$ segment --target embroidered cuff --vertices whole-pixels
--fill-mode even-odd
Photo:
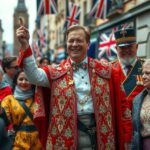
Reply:
[[[32,55],[32,51],[30,47],[28,47],[25,51],[22,49],[21,48],[19,54],[18,59],[18,63],[19,67],[23,68],[21,67],[23,67],[23,63],[24,59]]]

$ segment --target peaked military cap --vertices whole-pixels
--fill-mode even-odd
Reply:
[[[136,34],[134,29],[132,28],[128,28],[126,29],[122,29],[118,31],[115,32],[116,45],[120,47],[131,45],[131,44],[136,43]]]

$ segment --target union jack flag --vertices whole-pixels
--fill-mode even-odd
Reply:
[[[37,8],[38,6],[37,15],[40,16],[44,14],[44,0],[38,0],[38,3],[37,6],[38,4]]]
[[[115,42],[114,32],[119,31],[117,30],[128,28],[133,27],[133,22],[128,22],[130,23],[119,24],[121,25],[116,26],[113,28],[105,32],[101,33],[100,33],[99,37],[98,52],[97,54],[98,58],[99,59],[104,58],[108,60],[109,61],[111,61],[117,58],[117,54],[115,46],[116,46],[116,40]]]
[[[39,39],[40,44],[39,42],[39,44],[41,48],[44,48],[46,46],[46,42],[44,34],[41,30],[38,30],[37,32]]]
[[[102,18],[103,13],[104,15],[104,10],[106,10],[105,6],[106,8],[106,4],[107,0],[93,0],[92,8],[90,12],[89,11],[89,16],[93,17],[91,16],[93,16],[97,18]]]
[[[40,50],[38,46],[38,43],[35,39],[33,42],[33,49],[36,55],[36,57],[39,56],[41,56],[41,54]]]
[[[108,60],[109,61],[110,61],[114,60],[117,56],[116,50],[115,47],[116,43],[114,35],[113,30],[106,32],[100,34],[99,39],[98,54],[98,59],[104,58]]]
[[[65,2],[67,3],[66,8],[67,6],[66,11],[66,21],[64,26],[65,30],[70,26],[76,24],[80,23],[79,22],[79,19],[81,11],[80,6],[79,6],[75,4],[70,2]]]
[[[45,14],[57,14],[58,13],[57,8],[57,4],[56,0],[44,0],[45,4]]]

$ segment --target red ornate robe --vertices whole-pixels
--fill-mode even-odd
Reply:
[[[50,123],[48,129],[46,149],[64,149],[73,150],[77,149],[78,138],[77,127],[77,100],[75,88],[73,78],[73,72],[69,60],[65,61],[59,67],[55,68],[49,67],[45,69],[45,73],[46,72],[50,82],[51,91],[50,110],[49,115],[50,113]],[[89,71],[91,86],[91,92],[93,103],[96,122],[98,146],[98,150],[111,149],[116,149],[115,124],[116,123],[115,118],[115,106],[112,80],[111,75],[112,77],[111,70],[111,65],[105,62],[99,62],[89,58]]]
[[[54,68],[50,66],[43,68],[45,71],[49,80],[50,86],[49,95],[50,93],[50,100],[48,96],[42,97],[44,96],[41,88],[38,89],[37,94],[35,112],[34,118],[36,125],[39,130],[39,134],[43,145],[45,149],[60,150],[76,150],[78,142],[77,115],[77,99],[73,77],[73,72],[69,58],[68,60],[61,63],[58,67]],[[120,138],[117,133],[116,123],[118,124],[123,121],[123,116],[122,107],[120,102],[116,101],[117,94],[116,90],[119,86],[117,82],[115,84],[114,75],[118,73],[113,68],[113,71],[110,63],[103,61],[98,61],[88,58],[88,64],[89,72],[91,87],[91,95],[92,97],[95,116],[96,123],[98,150],[112,149],[118,149],[120,144],[120,139],[124,138],[124,134],[123,130]],[[20,53],[19,62],[18,60],[20,66],[23,66],[23,59],[31,55],[32,55],[31,49],[29,47],[25,52],[21,51]]]

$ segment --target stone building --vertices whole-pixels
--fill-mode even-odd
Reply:
[[[137,37],[137,41],[139,45],[138,54],[138,56],[145,58],[150,58],[150,18],[149,20],[150,12],[150,1],[148,0],[110,0],[112,2],[112,3],[108,5],[105,3],[105,6],[110,7],[107,11],[105,19],[101,18],[99,18],[89,17],[89,13],[91,9],[92,3],[92,1],[86,0],[57,0],[58,4],[58,13],[56,16],[55,22],[53,24],[51,19],[49,23],[49,25],[54,29],[56,38],[52,41],[55,46],[56,51],[60,50],[64,50],[65,52],[65,42],[63,29],[65,20],[66,20],[66,2],[73,2],[81,7],[81,13],[79,23],[81,25],[87,26],[91,31],[91,44],[92,50],[91,54],[94,56],[91,56],[99,59],[99,55],[101,47],[100,42],[100,36],[103,34],[107,35],[108,40],[106,44],[107,48],[109,49],[111,44],[115,41],[114,40],[111,36],[115,29],[122,27],[134,27],[136,30]],[[108,2],[109,0],[107,0],[104,2]],[[50,41],[52,40],[50,37]]]
[[[136,30],[137,37],[137,41],[139,45],[138,52],[138,56],[144,58],[150,58],[150,17],[149,19],[150,13],[150,1],[148,0],[113,0],[112,3],[112,5],[107,15],[107,17],[106,21],[101,23],[97,21],[96,24],[95,28],[93,28],[92,33],[92,37],[90,38],[99,38],[101,34],[110,32],[111,31],[117,27],[122,26],[131,26],[135,28]],[[98,56],[99,50],[97,50],[96,55],[97,58]]]

